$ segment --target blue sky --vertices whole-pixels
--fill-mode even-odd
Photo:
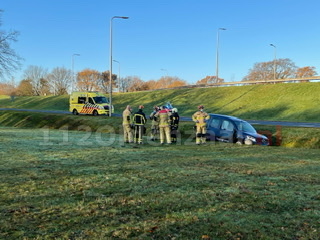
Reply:
[[[110,19],[114,16],[129,16],[127,20],[113,19],[113,59],[120,62],[120,76],[139,76],[143,81],[156,80],[165,75],[181,78],[191,84],[207,76],[216,74],[216,54],[217,32],[219,28],[226,28],[226,31],[220,31],[219,60],[219,77],[224,78],[226,82],[241,81],[256,62],[272,61],[274,57],[274,49],[269,43],[275,44],[277,58],[290,58],[298,67],[313,66],[320,72],[320,62],[319,51],[320,37],[318,12],[320,7],[320,1],[315,0],[178,0],[32,0],[3,0],[0,7],[3,11],[1,29],[6,30],[12,29],[20,31],[18,42],[11,45],[24,60],[22,69],[15,74],[16,81],[22,80],[23,71],[30,65],[42,66],[50,71],[56,67],[72,68],[72,55],[76,53],[81,55],[74,58],[74,70],[79,71],[88,68],[100,71],[109,70]],[[113,73],[118,74],[118,63],[113,62]]]

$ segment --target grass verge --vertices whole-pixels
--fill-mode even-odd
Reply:
[[[0,132],[0,226],[0,239],[196,239],[319,239],[320,227],[319,154],[319,150],[292,149],[271,147],[241,146],[229,144],[210,144],[197,146],[187,141],[174,146],[146,145],[141,146],[129,145],[122,145],[119,135],[115,134],[44,129],[20,129],[1,127]]]
[[[91,116],[79,116],[60,114],[34,113],[29,112],[0,111],[0,126],[26,128],[42,128],[66,130],[73,130],[89,132],[111,132],[117,134],[121,133],[122,129],[122,119],[119,117],[114,117],[110,118],[105,116],[99,116],[95,117]],[[275,126],[268,126],[256,125],[255,127],[259,133],[266,135],[269,139],[271,144],[274,146],[296,147],[305,148],[311,148],[320,149],[320,129],[312,128],[298,128]],[[186,139],[191,139],[194,133],[193,128],[193,122],[181,122],[179,128],[181,138]],[[151,131],[150,120],[146,125],[147,129],[147,136]]]

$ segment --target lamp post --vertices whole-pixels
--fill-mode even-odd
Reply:
[[[76,56],[80,56],[80,54],[76,54],[76,53],[72,55],[72,80],[71,93],[73,91],[73,87],[75,83],[75,79],[74,68],[74,57]]]
[[[219,67],[219,34],[220,30],[228,30],[225,28],[218,28],[217,33],[217,39],[216,54],[216,83],[218,83],[218,79]]]
[[[116,60],[113,60],[113,62],[115,62],[119,64],[118,69],[118,86],[120,86],[121,79],[120,76],[120,62]],[[120,88],[118,87],[119,88],[119,92],[120,92]]]
[[[276,46],[274,44],[270,44],[270,46],[274,47],[274,70],[273,68],[274,72],[274,80],[276,80]]]
[[[109,115],[111,118],[112,114],[112,23],[113,19],[118,18],[123,19],[127,19],[130,17],[120,16],[113,16],[110,21],[110,80],[109,78],[110,82],[109,88],[110,86],[109,92],[110,90],[109,103]]]

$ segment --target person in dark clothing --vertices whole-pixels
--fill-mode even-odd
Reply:
[[[171,133],[171,137],[172,143],[176,143],[177,141],[177,134],[179,123],[180,118],[178,112],[177,108],[174,108],[171,110],[172,114],[170,116],[170,123]]]
[[[139,109],[133,116],[134,130],[134,142],[138,144],[142,144],[143,142],[143,135],[145,132],[145,125],[147,121],[147,119],[144,112],[143,111],[144,106],[140,104]]]

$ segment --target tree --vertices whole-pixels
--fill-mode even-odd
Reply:
[[[244,77],[242,81],[250,81],[265,80],[282,79],[291,78],[295,76],[295,74],[297,67],[290,59],[286,58],[287,59],[277,59],[274,63],[274,61],[255,63],[253,68],[249,70],[249,74],[248,75]],[[274,68],[275,65],[275,70]]]
[[[101,89],[101,87],[99,87],[99,82],[101,81],[102,75],[98,71],[90,69],[85,69],[77,74],[77,87],[79,91],[100,91]]]
[[[106,92],[109,92],[110,90],[110,71],[106,71],[101,73],[101,77],[98,82],[99,87]],[[117,85],[116,78],[117,80],[117,75],[113,74],[112,73],[112,78],[113,82],[112,83],[112,87],[115,87]],[[120,87],[119,88],[120,90]]]
[[[0,78],[4,78],[6,74],[7,75],[11,75],[12,71],[14,71],[20,68],[20,61],[23,59],[11,48],[10,44],[17,41],[17,36],[18,38],[19,32],[17,31],[10,31],[8,32],[4,31],[0,31]],[[2,25],[1,22],[1,18],[2,10],[0,10],[0,26]]]
[[[317,72],[315,71],[315,67],[305,66],[307,67],[304,67],[298,68],[295,74],[296,76],[294,77],[299,78],[303,78],[315,76],[317,75]]]
[[[55,67],[48,76],[48,79],[51,91],[52,93],[53,91],[54,95],[60,95],[67,94],[68,92],[68,90],[72,83],[72,71],[67,69],[63,67]]]
[[[37,95],[37,96],[49,94],[49,84],[47,78],[48,75],[47,70],[41,67],[37,66],[31,65],[24,71],[24,79],[30,80],[32,85],[33,91],[33,95]]]
[[[31,80],[27,79],[25,79],[21,81],[17,88],[17,95],[24,96],[32,96],[33,94],[33,89],[32,85]]]
[[[127,77],[123,80],[127,83],[127,91],[132,92],[139,91],[148,90],[148,88],[147,84],[138,77],[136,76],[129,76],[131,77]]]
[[[4,82],[0,83],[0,95],[14,95],[16,94],[16,90],[14,81],[13,80],[10,82]]]
[[[206,85],[210,84],[223,83],[224,81],[224,79],[220,78],[217,79],[216,76],[206,76],[206,77],[196,82],[197,85],[202,85],[202,84]]]
[[[154,89],[171,88],[173,87],[184,86],[188,84],[183,80],[177,77],[173,77],[165,76],[167,77],[162,77],[158,80],[156,81],[152,80],[148,82],[147,83],[149,89]]]

